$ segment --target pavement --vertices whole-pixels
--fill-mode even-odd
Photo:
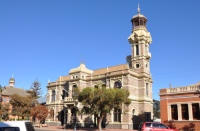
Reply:
[[[63,129],[63,126],[47,126],[49,127],[44,127],[38,128],[40,127],[35,127],[35,129],[44,130],[49,130],[60,131],[61,130],[74,131],[74,129],[73,128]],[[76,128],[76,131],[98,131],[98,128]],[[131,131],[127,129],[112,129],[102,128],[102,131]],[[136,130],[130,130],[133,131],[138,131]]]

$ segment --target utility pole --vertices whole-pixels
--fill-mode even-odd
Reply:
[[[3,107],[2,102],[2,94],[0,94],[0,100],[1,108],[1,112],[0,121],[2,121],[3,112],[2,111],[2,105]]]
[[[2,109],[2,105],[3,107],[2,102],[2,88],[0,84],[0,98],[1,110],[1,116],[0,117],[1,117],[0,121],[2,121],[2,112],[3,114]]]

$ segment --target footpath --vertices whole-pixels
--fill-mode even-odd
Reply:
[[[47,126],[49,127],[44,127],[38,128],[40,127],[34,127],[35,129],[44,130],[48,130],[61,131],[61,130],[74,131],[74,129],[73,128],[63,129],[63,126]],[[98,131],[98,128],[76,128],[76,131]],[[130,130],[124,129],[112,129],[102,128],[102,131],[130,131]],[[136,130],[131,130],[132,131],[138,131]]]

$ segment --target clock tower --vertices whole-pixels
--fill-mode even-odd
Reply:
[[[138,4],[138,11],[137,15],[133,16],[131,20],[132,26],[132,32],[128,39],[129,43],[131,44],[132,50],[132,54],[133,55],[129,56],[129,65],[131,65],[131,68],[140,75],[150,75],[150,66],[149,62],[151,57],[151,53],[149,51],[149,46],[152,41],[152,40],[151,36],[146,27],[147,19],[144,15],[140,14],[140,8]]]

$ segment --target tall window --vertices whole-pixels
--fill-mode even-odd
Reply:
[[[181,104],[182,116],[182,120],[189,120],[189,115],[188,108],[188,104]]]
[[[178,114],[177,105],[171,105],[171,116],[172,120],[178,120]]]
[[[115,108],[114,111],[114,121],[117,122],[121,122],[121,109],[119,109]]]
[[[200,120],[200,110],[199,105],[200,107],[199,103],[193,103],[192,105],[193,119],[196,120]]]
[[[149,94],[149,83],[146,83],[146,96],[150,95]]]
[[[143,21],[141,19],[140,21],[140,25],[143,25]]]
[[[7,101],[7,99],[5,98],[3,98],[3,102],[6,103]]]
[[[51,99],[51,101],[55,101],[55,98],[56,94],[54,89],[52,92]]]
[[[119,80],[115,82],[114,85],[115,88],[121,88],[122,87],[121,80],[120,82]]]
[[[139,22],[137,21],[134,22],[136,27],[137,26],[139,25]]]
[[[138,44],[135,46],[136,50],[136,55],[139,55],[139,45]]]
[[[51,109],[50,112],[50,117],[53,121],[54,115],[54,109]]]
[[[68,97],[68,89],[66,90],[67,89],[63,90],[62,91],[62,99],[64,100],[65,97]]]
[[[75,96],[76,94],[74,90],[76,87],[77,89],[77,85],[75,84],[73,85],[72,96]]]

